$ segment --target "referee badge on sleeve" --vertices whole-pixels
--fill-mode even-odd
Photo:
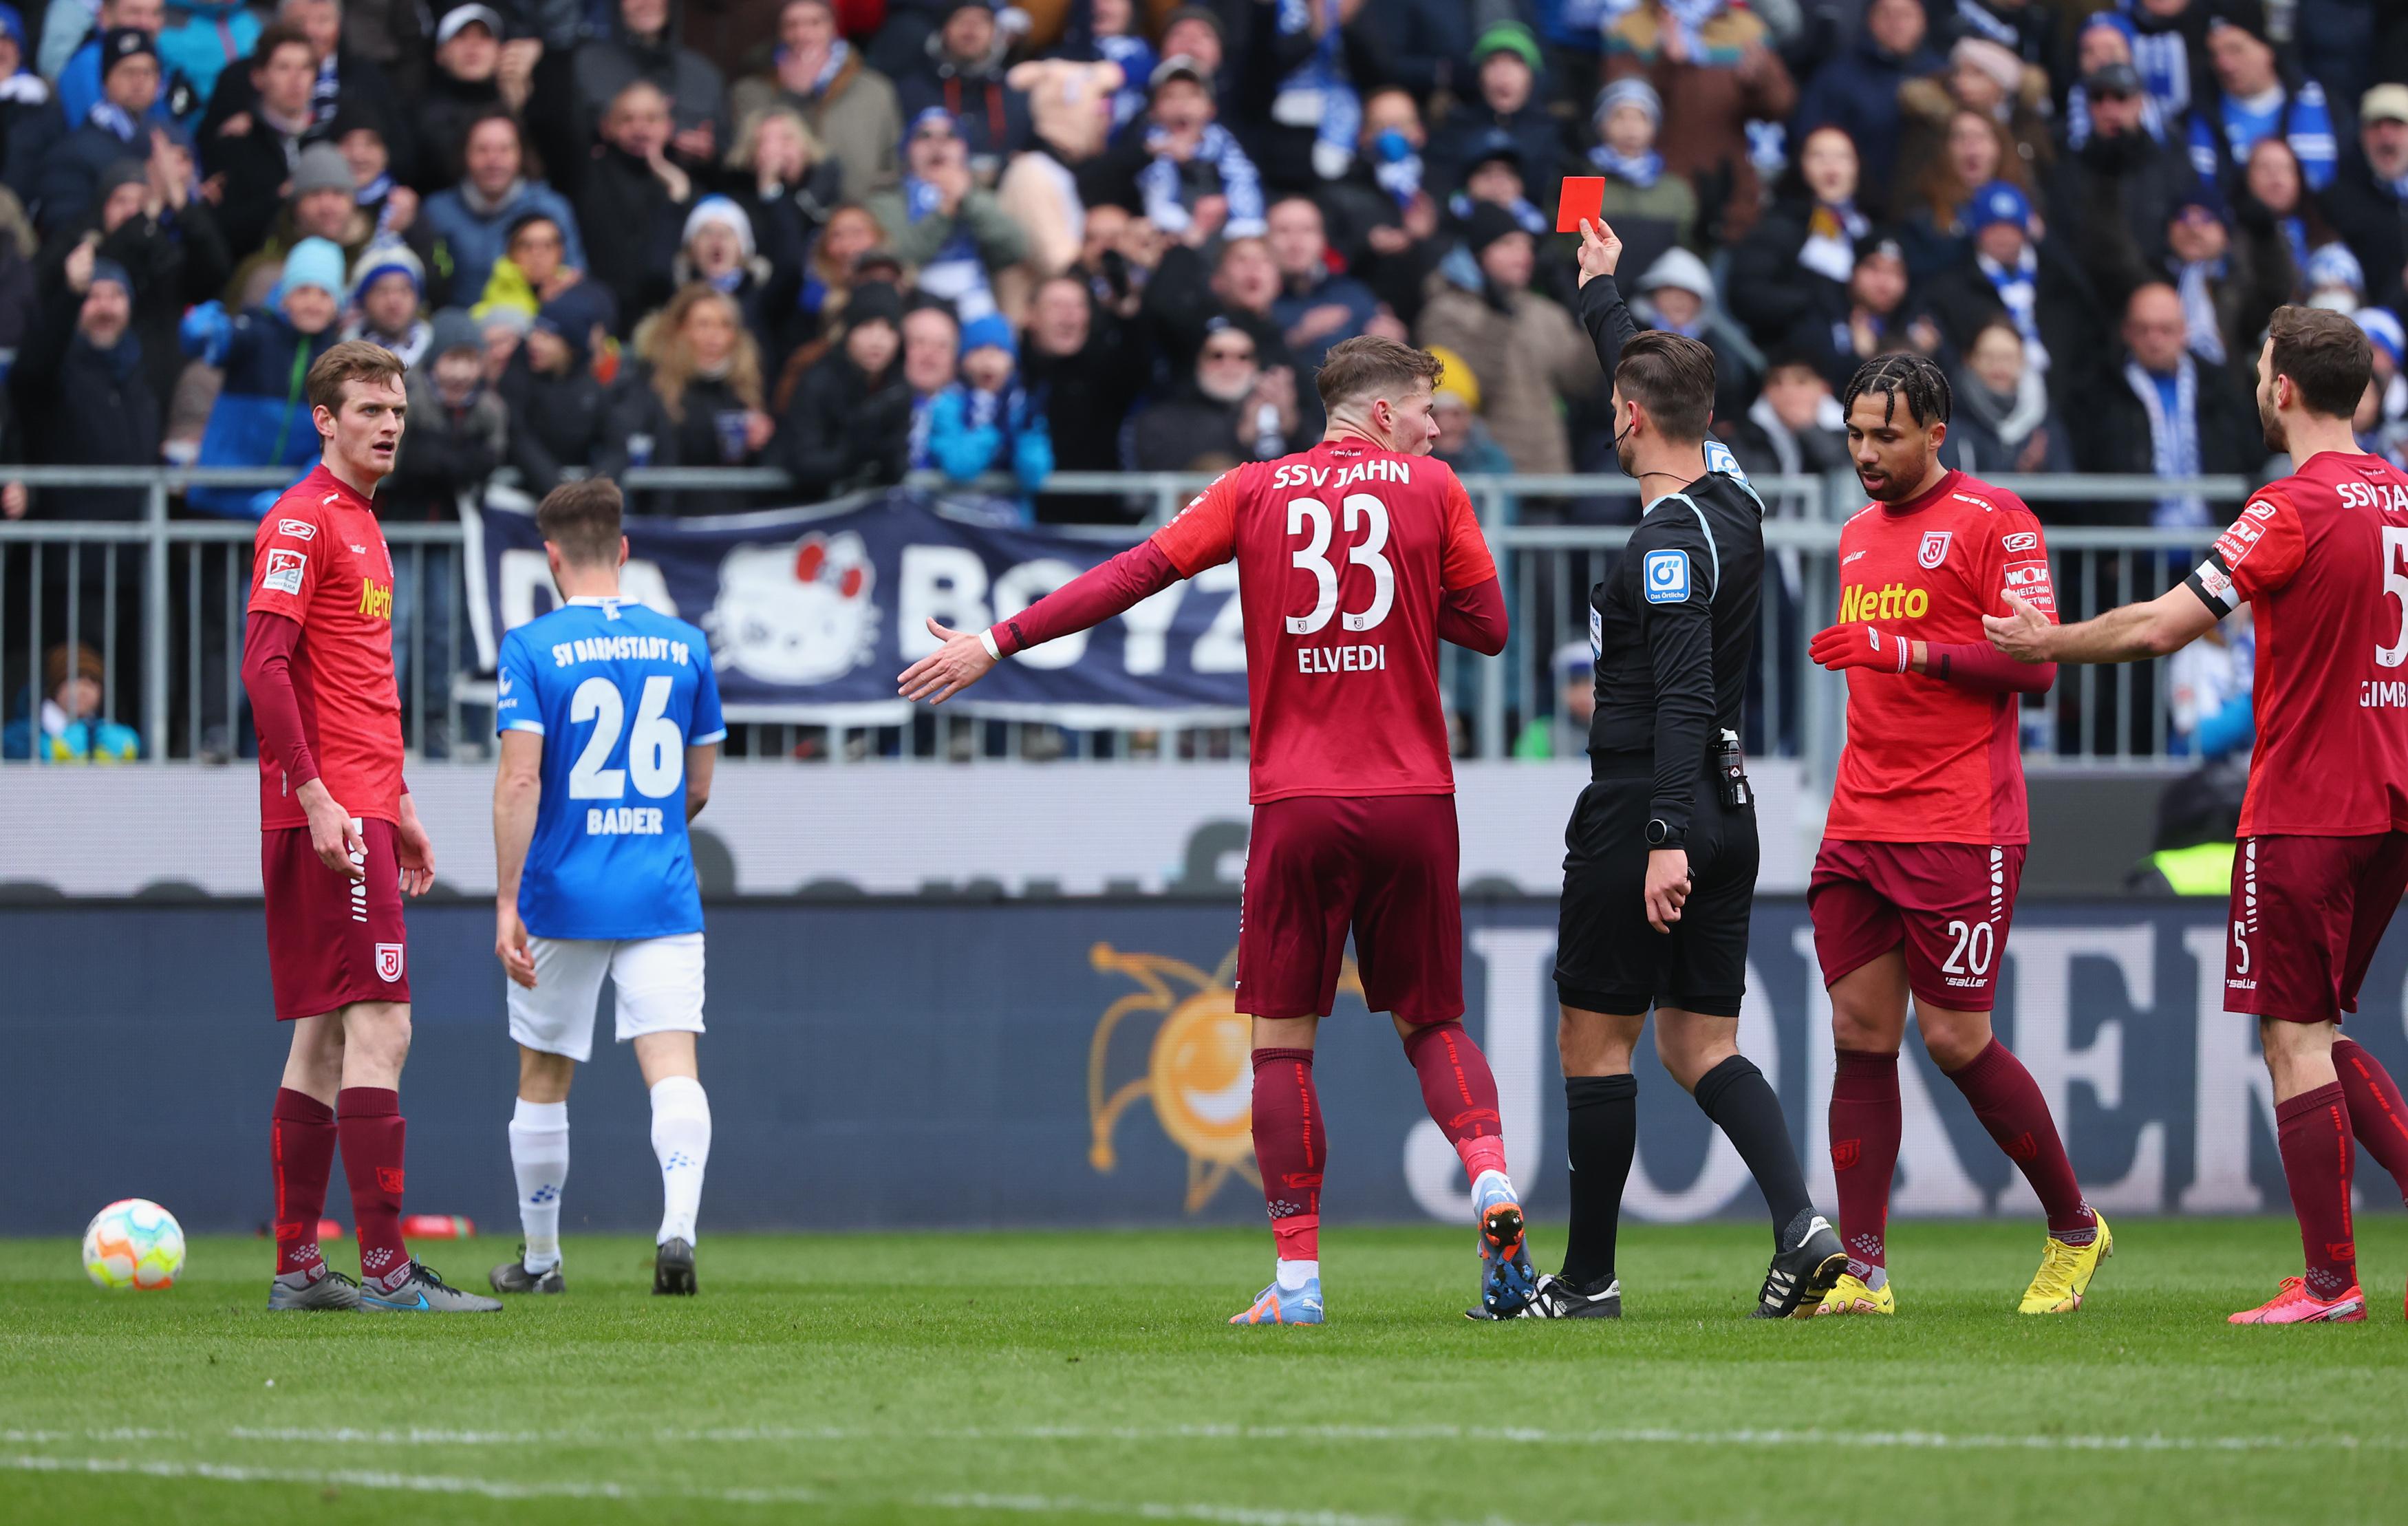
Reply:
[[[1688,599],[1690,588],[1689,562],[1684,552],[1674,548],[1647,553],[1643,562],[1643,580],[1646,601],[1651,604],[1681,603]]]

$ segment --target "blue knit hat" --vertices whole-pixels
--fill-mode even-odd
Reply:
[[[1017,359],[1016,338],[1009,322],[998,313],[989,313],[964,325],[961,335],[960,353],[965,355],[974,350],[984,347],[997,347]]]
[[[298,242],[287,256],[280,284],[281,291],[288,292],[303,286],[316,286],[339,300],[346,295],[344,260],[341,248],[330,240],[320,238],[308,238]]]
[[[2030,204],[2025,194],[2010,182],[1995,180],[1976,192],[1966,213],[1968,230],[1977,234],[1991,226],[2002,223],[2012,223],[2020,229],[2028,230],[2031,215]]]

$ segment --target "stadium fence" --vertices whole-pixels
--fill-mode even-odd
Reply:
[[[227,760],[248,750],[238,669],[254,524],[179,514],[177,498],[188,486],[280,487],[293,474],[269,468],[8,468],[49,503],[78,489],[141,489],[147,509],[139,520],[86,521],[46,516],[0,524],[0,691],[9,721],[38,713],[44,655],[74,629],[100,654],[105,713],[137,729],[144,761]],[[1636,517],[1637,484],[1620,476],[1467,476],[1504,577],[1516,636],[1499,658],[1443,646],[1441,676],[1466,756],[1511,757],[1518,733],[1558,710],[1554,653],[1587,639],[1586,590],[1609,570],[1631,533],[1627,524],[1564,522]],[[1843,737],[1844,685],[1806,658],[1807,640],[1838,608],[1840,524],[1864,502],[1852,476],[1756,478],[1770,511],[1757,681],[1752,684],[1749,749],[1757,756],[1800,759],[1809,777],[1827,780]],[[2175,528],[2056,525],[2047,531],[2059,611],[2070,621],[2155,593],[2192,567],[2252,484],[2238,475],[2184,479],[2074,474],[1991,478],[2028,500],[2046,524],[2067,512],[2144,518],[2157,505],[2183,504],[2203,524]],[[396,569],[394,627],[407,732],[417,758],[480,764],[490,757],[491,673],[480,672],[466,599],[464,526],[449,522],[385,525]],[[909,726],[852,727],[757,721],[732,728],[729,756],[754,761],[1174,760],[1244,756],[1242,727],[1090,731],[921,712]],[[2159,764],[2181,752],[2161,663],[2076,669],[2025,709],[2026,756],[2042,768],[2118,769]],[[1125,544],[1169,517],[1211,478],[1182,473],[1056,473],[1043,492],[1116,499],[1128,523],[1065,532]],[[775,501],[791,484],[781,471],[753,468],[645,468],[624,475],[629,490],[738,489]],[[504,473],[487,505],[526,502]],[[945,494],[963,490],[932,478],[907,484]]]

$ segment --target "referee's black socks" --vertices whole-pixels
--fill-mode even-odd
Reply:
[[[1584,1288],[1595,1288],[1614,1277],[1617,1227],[1622,1197],[1636,1150],[1636,1077],[1627,1074],[1566,1077],[1570,1202],[1570,1226],[1561,1277]]]
[[[1692,1093],[1698,1106],[1734,1144],[1756,1180],[1770,1210],[1776,1236],[1802,1212],[1811,1211],[1812,1203],[1777,1095],[1756,1067],[1743,1056],[1733,1055],[1701,1076]]]

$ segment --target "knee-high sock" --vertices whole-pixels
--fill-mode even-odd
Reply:
[[[1902,1135],[1902,1111],[1898,1076],[1899,1055],[1837,1049],[1835,1078],[1827,1117],[1844,1242],[1851,1257],[1851,1272],[1860,1278],[1885,1265],[1886,1212]]]
[[[1636,1129],[1636,1077],[1628,1074],[1566,1077],[1567,1137],[1570,1168],[1570,1222],[1561,1277],[1587,1288],[1614,1276],[1619,1211],[1627,1179],[1634,1159]]]
[[[2068,1243],[2085,1243],[2096,1231],[2096,1218],[2085,1202],[2061,1138],[2037,1086],[2023,1064],[1994,1038],[1972,1060],[1949,1075],[1999,1146],[2020,1169],[2042,1203],[2050,1234]]]
[[[1813,1208],[1778,1097],[1756,1067],[1743,1056],[1733,1055],[1698,1080],[1693,1095],[1698,1105],[1736,1147],[1758,1185],[1770,1215],[1776,1237],[1799,1216]]]
[[[695,1240],[697,1214],[711,1141],[711,1121],[706,1092],[697,1079],[685,1076],[664,1077],[650,1089],[652,1116],[651,1139],[663,1173],[665,1208],[655,1243],[664,1244],[672,1239]]]
[[[342,1159],[352,1201],[363,1280],[388,1288],[396,1286],[411,1260],[399,1232],[400,1206],[404,1189],[406,1123],[399,1112],[397,1092],[390,1088],[345,1087],[337,1095],[337,1123]]]
[[[2347,1101],[2348,1117],[2357,1138],[2393,1178],[2397,1188],[2408,1198],[2408,1103],[2393,1078],[2375,1058],[2352,1040],[2344,1038],[2335,1042],[2331,1053]]]
[[[1485,1170],[1507,1174],[1497,1087],[1486,1058],[1456,1020],[1417,1028],[1404,1042],[1405,1054],[1415,1069],[1427,1112],[1463,1160],[1467,1181],[1475,1182]]]
[[[278,1274],[307,1271],[322,1261],[318,1235],[338,1135],[335,1111],[305,1093],[280,1087],[273,1106],[271,1123],[271,1169],[275,1196],[274,1230]]]
[[[541,1103],[520,1098],[508,1130],[525,1245],[523,1260],[527,1271],[540,1273],[558,1265],[561,1260],[558,1237],[562,1197],[569,1166],[569,1130],[566,1102]]]
[[[2337,1296],[2358,1282],[2349,1200],[2354,1156],[2344,1087],[2335,1083],[2290,1099],[2276,1107],[2280,1153],[2302,1241],[2308,1290],[2324,1299]]]
[[[1252,1129],[1259,1173],[1275,1237],[1277,1258],[1283,1262],[1318,1262],[1317,1234],[1322,1185],[1327,1152],[1326,1130],[1313,1082],[1313,1051],[1307,1048],[1257,1048],[1252,1054],[1254,1082]]]

